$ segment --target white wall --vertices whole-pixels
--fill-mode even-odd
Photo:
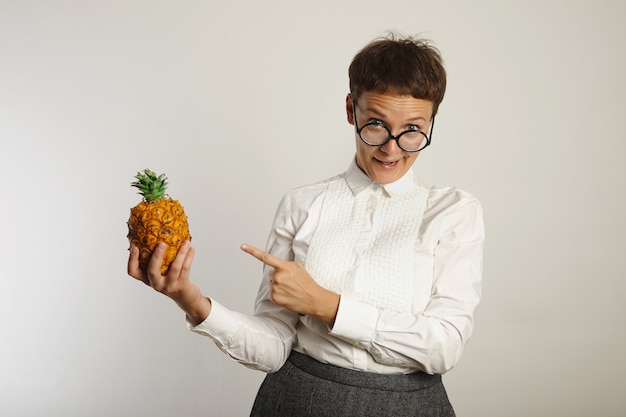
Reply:
[[[237,310],[251,312],[261,267],[237,249],[243,241],[263,246],[278,199],[290,188],[344,171],[353,153],[353,135],[343,112],[349,62],[360,46],[389,29],[424,34],[442,50],[449,73],[449,89],[435,128],[433,146],[419,156],[415,170],[421,175],[440,184],[456,184],[476,194],[484,205],[488,236],[485,255],[484,300],[478,313],[475,334],[459,366],[444,378],[459,416],[622,416],[626,414],[625,306],[626,286],[626,197],[625,141],[626,5],[623,1],[421,1],[409,0],[217,2],[203,1],[0,1],[0,176],[2,180],[0,258],[0,416],[245,416],[263,375],[231,363],[208,339],[189,333],[175,304],[126,276],[126,225],[129,209],[139,200],[129,185],[135,172],[146,167],[169,175],[171,195],[185,203],[197,251],[193,276],[206,293]]]

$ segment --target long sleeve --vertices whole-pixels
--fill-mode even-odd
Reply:
[[[443,209],[432,208],[431,218],[437,234],[433,254],[432,285],[428,303],[422,311],[400,312],[379,308],[349,296],[342,296],[338,314],[331,334],[367,351],[380,364],[418,369],[428,373],[446,373],[458,362],[465,345],[472,332],[474,312],[480,300],[484,233],[482,210],[476,199],[465,196],[455,201],[442,201]]]

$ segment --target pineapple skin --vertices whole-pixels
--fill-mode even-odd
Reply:
[[[170,266],[182,244],[186,240],[191,240],[187,218],[182,205],[176,200],[169,198],[165,198],[154,202],[143,201],[132,208],[128,223],[128,239],[131,246],[136,246],[140,249],[139,260],[140,268],[146,272],[152,254],[159,242],[164,242],[167,246],[161,268],[161,274],[166,275]]]

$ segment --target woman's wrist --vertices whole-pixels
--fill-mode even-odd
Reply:
[[[210,299],[202,295],[202,293],[198,290],[195,296],[191,299],[187,299],[175,300],[177,304],[185,313],[188,319],[193,326],[197,325],[204,321],[210,314],[212,305]]]
[[[340,295],[330,291],[325,290],[325,293],[321,296],[320,309],[316,315],[316,317],[325,323],[332,328],[339,308]]]

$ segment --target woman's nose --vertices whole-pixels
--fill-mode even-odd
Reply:
[[[388,154],[393,154],[397,153],[402,152],[402,150],[399,146],[398,141],[397,139],[390,138],[386,143],[380,146],[380,150],[385,153]]]

